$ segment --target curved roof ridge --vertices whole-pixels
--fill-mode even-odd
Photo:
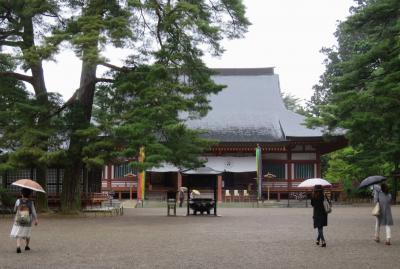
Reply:
[[[261,67],[259,68],[210,68],[219,76],[250,76],[269,75],[274,75],[274,67]]]

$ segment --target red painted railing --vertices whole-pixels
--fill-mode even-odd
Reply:
[[[132,191],[136,192],[137,186],[137,182],[136,180],[120,178],[118,179],[103,179],[102,182],[102,191],[112,191],[127,192],[131,190],[132,187]]]

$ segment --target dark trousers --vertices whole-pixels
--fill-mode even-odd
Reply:
[[[319,227],[317,228],[318,232],[317,241],[321,241],[319,240],[325,241],[325,239],[323,233],[323,227]]]

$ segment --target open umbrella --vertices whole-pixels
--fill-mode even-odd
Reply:
[[[302,182],[297,186],[300,187],[314,187],[316,185],[327,186],[331,186],[331,183],[330,183],[324,179],[320,178],[311,178]]]
[[[200,192],[198,190],[194,189],[193,188],[192,193],[196,195],[200,195]]]
[[[45,193],[45,191],[42,186],[37,183],[37,182],[30,179],[21,179],[12,183],[11,185],[19,186],[20,187],[30,189],[34,191],[41,192]]]
[[[374,175],[376,176],[370,176],[366,178],[362,181],[358,187],[358,189],[370,186],[376,184],[380,183],[386,180],[386,177],[378,175]]]
[[[269,172],[263,176],[265,177],[263,178],[270,179],[276,178],[276,175],[273,174]]]
[[[183,187],[183,186],[179,188],[178,191],[180,191],[184,192],[188,190],[188,188],[187,187]]]

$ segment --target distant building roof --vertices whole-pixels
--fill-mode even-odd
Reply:
[[[243,76],[249,76],[270,75],[274,75],[274,68],[272,67],[269,67],[265,68],[214,68],[213,71],[219,76],[238,76],[236,75]]]
[[[290,138],[302,137],[313,138],[322,137],[322,133],[321,129],[309,129],[303,125],[305,117],[295,113],[286,109],[282,99],[278,75],[274,73],[274,68],[253,68],[245,69],[242,68],[238,69],[213,69],[217,73],[212,78],[218,84],[226,85],[227,87],[217,94],[213,94],[209,98],[212,109],[204,118],[187,121],[189,128],[206,130],[207,132],[204,137],[217,140],[221,142],[273,142],[286,141]]]

